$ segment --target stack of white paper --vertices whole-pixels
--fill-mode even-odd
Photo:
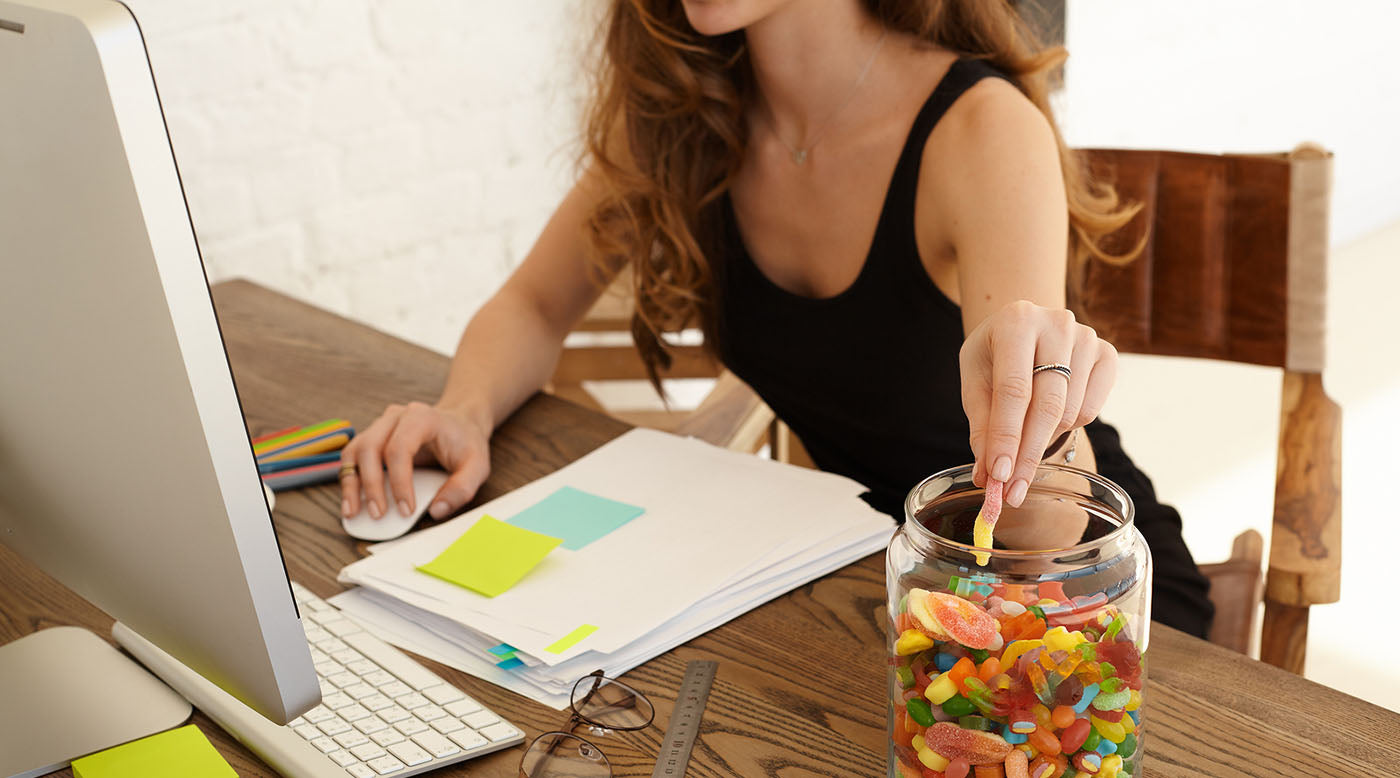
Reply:
[[[864,487],[850,479],[720,449],[696,440],[638,428],[556,472],[448,522],[372,548],[373,554],[342,569],[339,580],[361,586],[332,599],[338,607],[389,642],[563,710],[575,680],[599,668],[615,676],[806,582],[884,548],[895,523],[858,498]],[[574,552],[559,546],[512,589],[492,598],[418,571],[486,514],[505,521],[565,486],[646,509],[642,515]],[[504,643],[519,661],[512,670],[497,666]],[[595,628],[575,644],[560,648],[585,625]]]

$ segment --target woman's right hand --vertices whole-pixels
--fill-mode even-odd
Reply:
[[[347,518],[360,512],[362,494],[372,517],[378,519],[389,509],[384,488],[386,477],[393,492],[399,499],[395,509],[408,516],[416,509],[412,476],[414,466],[437,463],[451,475],[431,500],[427,513],[435,519],[442,519],[458,510],[472,498],[489,473],[489,448],[490,426],[466,413],[416,402],[405,405],[389,405],[384,413],[342,450],[341,465],[355,463],[356,470],[342,477],[342,512]]]

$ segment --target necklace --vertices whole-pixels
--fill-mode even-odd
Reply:
[[[779,133],[770,108],[766,117],[775,137],[787,148],[794,164],[801,166],[805,164],[811,151],[830,124],[854,98],[868,75],[887,36],[889,30],[885,28],[846,98],[826,117],[804,146],[800,147],[788,143]]]

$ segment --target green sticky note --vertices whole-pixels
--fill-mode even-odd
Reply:
[[[643,508],[605,498],[566,486],[511,518],[511,524],[562,539],[564,547],[571,550],[578,550],[624,525],[644,513]]]
[[[476,523],[432,561],[418,567],[420,571],[491,597],[501,594],[516,584],[562,542],[560,538],[548,536],[503,522],[485,514]]]
[[[551,653],[560,654],[566,651],[598,630],[598,626],[587,624],[583,624],[568,634],[545,648],[545,650]]]
[[[125,744],[75,760],[71,764],[75,778],[237,778],[237,774],[195,725],[187,725]]]

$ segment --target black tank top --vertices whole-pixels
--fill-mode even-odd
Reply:
[[[957,98],[982,78],[1002,76],[987,63],[961,59],[949,69],[918,114],[894,170],[870,248],[858,277],[846,290],[831,298],[814,299],[794,294],[776,285],[755,265],[743,242],[730,200],[722,201],[723,249],[719,264],[719,354],[727,367],[751,386],[801,439],[819,468],[852,477],[872,490],[866,499],[883,511],[901,517],[903,496],[921,479],[937,471],[972,461],[968,422],[961,405],[958,355],[964,336],[960,310],[931,280],[921,261],[915,237],[915,204],[924,146],[935,125]]]

